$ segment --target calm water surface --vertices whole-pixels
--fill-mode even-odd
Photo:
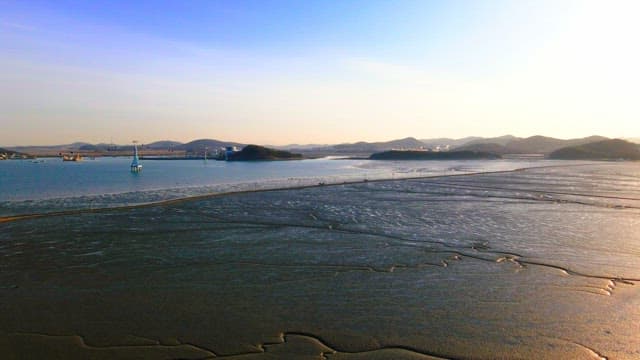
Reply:
[[[99,158],[77,162],[64,162],[57,158],[37,161],[0,161],[0,216],[16,214],[89,207],[108,207],[153,202],[199,195],[237,191],[287,187],[325,183],[392,178],[460,174],[489,171],[511,170],[516,168],[547,165],[554,162],[536,161],[454,161],[404,162],[321,159],[297,161],[257,162],[230,162],[193,160],[143,161],[143,171],[136,175],[129,171],[130,158]]]

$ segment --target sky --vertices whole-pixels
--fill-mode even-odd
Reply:
[[[382,141],[411,136],[419,138],[514,135],[519,136],[545,135],[561,138],[583,137],[596,134],[611,137],[640,137],[640,31],[640,1],[541,0],[411,1],[240,1],[79,1],[0,1],[0,146],[60,144],[82,141],[97,143],[167,140],[186,141],[203,138],[262,144],[323,144],[362,141]]]

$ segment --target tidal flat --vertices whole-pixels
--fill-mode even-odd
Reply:
[[[640,359],[640,164],[624,162],[606,163],[542,167],[509,172],[382,181],[243,193],[142,207],[41,217],[0,223],[0,358],[9,359],[443,359]]]

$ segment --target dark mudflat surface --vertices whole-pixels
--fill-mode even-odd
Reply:
[[[200,359],[207,358],[240,359],[493,359],[497,358],[566,359],[636,359],[640,357],[640,193],[640,168],[630,163],[606,163],[597,165],[535,169],[507,173],[378,182],[241,194],[140,208],[47,217],[0,223],[0,357],[11,359]]]

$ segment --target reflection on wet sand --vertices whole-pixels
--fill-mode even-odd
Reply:
[[[605,163],[578,167],[533,169],[508,173],[364,183],[238,194],[136,208],[43,217],[4,222],[0,236],[0,304],[0,350],[4,358],[148,359],[470,359],[519,358],[634,359],[640,357],[640,294],[635,286],[640,280],[640,198],[639,173],[631,163]]]

